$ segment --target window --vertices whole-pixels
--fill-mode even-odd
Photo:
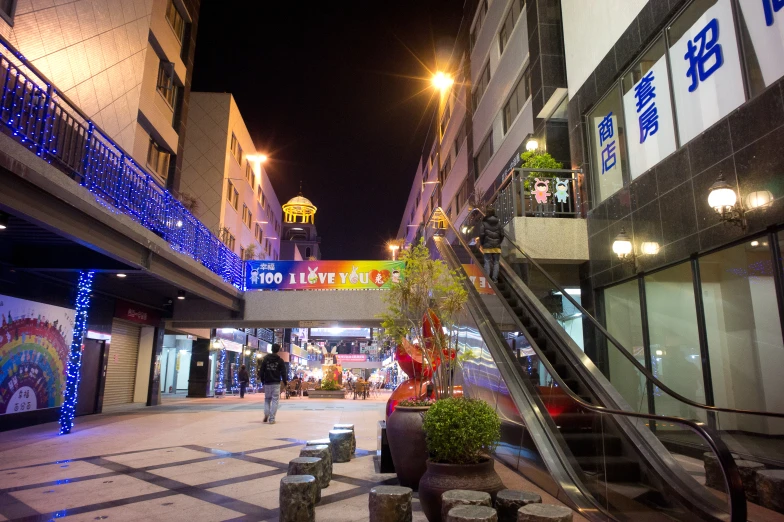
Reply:
[[[17,0],[0,0],[0,16],[11,25],[13,24],[13,20],[15,13],[16,8]]]
[[[230,149],[232,155],[239,164],[242,165],[243,157],[243,151],[234,133],[232,133],[231,144]]]
[[[174,78],[174,65],[172,62],[168,62],[161,60],[159,64],[159,68],[157,82],[157,90],[173,110],[176,105],[178,98],[178,93],[179,89]]]
[[[180,12],[174,4],[173,0],[168,0],[168,3],[166,11],[166,18],[170,26],[173,30],[179,42],[183,42],[185,27],[185,22]]]
[[[466,138],[466,122],[464,118],[459,128],[453,144],[453,154],[456,159]]]
[[[479,104],[485,91],[486,90],[490,80],[490,66],[489,62],[485,65],[476,81],[476,88],[473,92],[472,96],[473,100],[473,107],[476,108]]]
[[[442,181],[446,180],[450,173],[452,168],[452,160],[451,155],[448,151],[444,158],[442,166]]]
[[[596,106],[589,116],[588,121],[592,146],[593,172],[594,205],[597,205],[622,188],[624,184],[624,175],[627,169],[624,137],[625,129],[623,123],[620,92],[616,88]]]
[[[251,186],[251,188],[253,188],[255,184],[255,175],[252,169],[251,162],[246,162],[245,176],[247,180]]]
[[[782,40],[784,33],[784,6],[779,2],[767,0],[760,2],[739,1],[742,22],[740,26],[748,72],[751,94],[756,96],[778,79],[784,76],[784,62],[781,58],[782,46]]]
[[[492,130],[480,147],[475,160],[476,162],[477,179],[479,177],[489,162],[493,154],[493,147]]]
[[[162,179],[165,180],[168,178],[168,174],[170,159],[170,153],[158,144],[152,139],[150,139],[147,157],[147,166]]]
[[[247,205],[243,204],[242,215],[242,220],[246,227],[247,226],[250,230],[252,219],[252,214]]]
[[[509,99],[503,109],[503,129],[505,135],[520,112],[531,94],[531,78],[530,71],[527,67],[518,81],[511,94]]]
[[[470,49],[473,50],[476,40],[485,20],[488,8],[487,0],[481,0],[476,17],[476,21],[472,30],[470,34]]]
[[[444,108],[444,113],[441,120],[440,127],[441,136],[443,136],[445,132],[447,126],[451,115],[449,102],[447,101]]]
[[[261,184],[259,184],[257,188],[257,196],[258,200],[262,206],[263,209],[263,204],[264,198]]]
[[[228,229],[224,227],[222,231],[221,238],[224,244],[232,251],[234,251],[235,244],[236,240],[234,236],[230,233]]]
[[[240,256],[239,256],[241,260],[245,260],[245,247],[242,247],[241,245],[240,250]]]
[[[262,243],[263,239],[263,230],[260,224],[256,222],[254,229],[254,236],[259,243]]]
[[[502,55],[504,51],[515,26],[517,20],[522,11],[525,4],[525,0],[513,0],[512,6],[507,14],[499,33],[499,44],[500,52]]]
[[[227,189],[227,196],[226,194],[227,199],[235,210],[239,209],[238,208],[239,194],[233,183],[229,179]]]

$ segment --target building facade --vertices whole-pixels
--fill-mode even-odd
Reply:
[[[625,346],[632,347],[642,363],[673,389],[696,402],[732,408],[784,411],[784,390],[779,374],[784,365],[781,241],[784,209],[781,173],[784,168],[784,79],[784,11],[780,2],[735,0],[606,0],[599,7],[580,0],[562,0],[569,97],[568,113],[572,166],[583,169],[588,197],[587,223],[590,262],[583,274],[583,298]],[[630,404],[644,411],[681,416],[677,406],[628,378],[620,356],[597,345],[592,354]],[[744,425],[721,427],[780,436],[784,426],[750,420]]]
[[[190,98],[190,106],[181,180],[181,191],[195,202],[194,215],[208,227],[235,253],[243,259],[279,259],[282,209],[262,162],[232,94],[193,92]]]

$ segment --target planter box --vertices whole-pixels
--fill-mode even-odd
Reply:
[[[340,390],[333,391],[317,390],[308,390],[308,398],[321,399],[344,399],[345,397],[344,391]]]

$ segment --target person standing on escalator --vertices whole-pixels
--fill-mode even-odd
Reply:
[[[480,225],[479,236],[481,249],[484,256],[484,267],[486,273],[494,283],[498,283],[498,277],[500,265],[501,245],[504,238],[504,231],[499,219],[495,214],[495,210],[493,206],[488,206],[485,211],[485,215]]]

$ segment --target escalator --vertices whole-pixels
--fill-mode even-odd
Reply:
[[[445,215],[431,221],[431,251],[453,269],[466,272],[465,285],[469,295],[465,324],[461,324],[461,346],[476,356],[464,364],[463,376],[465,392],[494,404],[502,420],[502,440],[497,457],[592,520],[746,520],[746,500],[738,468],[718,432],[702,422],[641,412],[627,403],[564,332],[542,302],[533,295],[508,264],[503,263],[498,286],[486,284],[479,292],[469,278],[484,274],[476,254]],[[656,434],[670,430],[689,433],[694,446],[711,457],[720,471],[720,482],[709,489],[693,477],[700,462],[667,449]],[[718,413],[687,403],[688,407],[700,412],[690,418],[712,418]],[[659,392],[671,392],[652,376]]]

